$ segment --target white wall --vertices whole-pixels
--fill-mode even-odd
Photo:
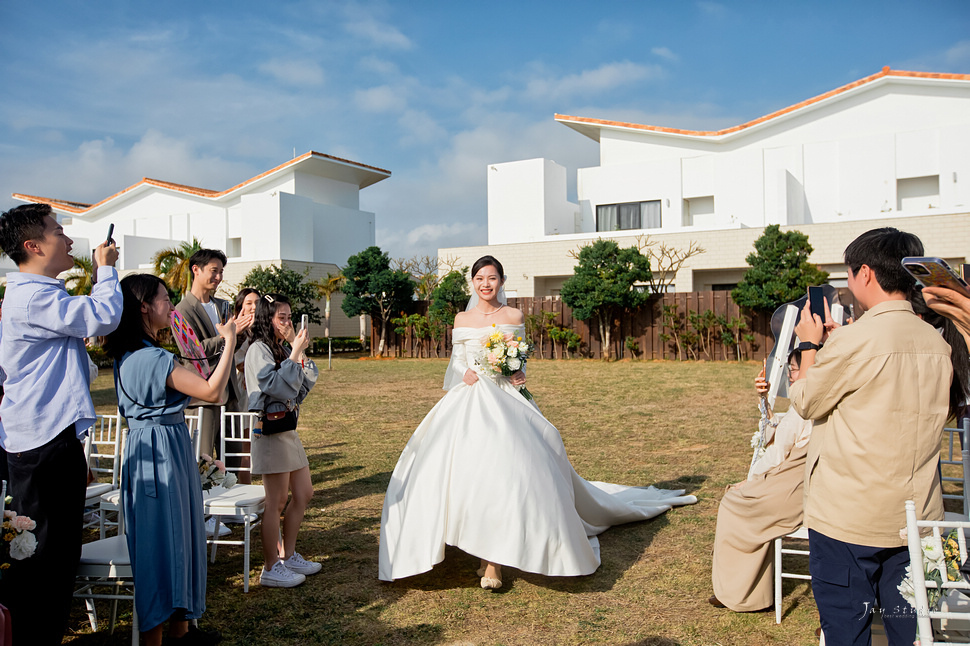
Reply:
[[[491,164],[487,166],[488,238],[490,244],[531,241],[541,239],[545,234],[545,159],[531,159],[520,161]],[[565,183],[561,199],[565,200]]]
[[[303,172],[298,171],[294,172],[294,188],[288,192],[303,196],[322,204],[329,204],[355,210],[359,210],[359,189],[356,185]]]

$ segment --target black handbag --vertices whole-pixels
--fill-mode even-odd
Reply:
[[[297,429],[298,416],[296,410],[287,410],[272,412],[264,412],[262,416],[262,428],[261,430],[263,435],[271,435],[293,430]]]

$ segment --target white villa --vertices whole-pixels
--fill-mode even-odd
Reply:
[[[156,252],[198,237],[204,247],[223,250],[229,258],[220,295],[233,296],[245,275],[255,266],[279,265],[301,272],[308,270],[311,281],[339,271],[349,256],[375,244],[375,213],[360,211],[359,191],[392,175],[389,171],[311,151],[228,189],[220,192],[147,178],[93,205],[15,193],[15,199],[51,204],[74,244],[74,255],[90,255],[90,250],[105,239],[110,222],[115,226],[113,236],[120,248],[120,272],[151,271],[151,259]],[[332,298],[332,336],[357,336],[360,332],[360,321],[347,319],[340,308],[341,294]],[[311,326],[310,337],[323,335],[323,326]],[[6,258],[3,273],[13,268]]]
[[[833,285],[846,284],[842,253],[850,239],[871,228],[891,226],[918,234],[928,254],[944,258],[953,266],[970,260],[970,74],[937,74],[888,69],[752,121],[720,131],[693,131],[556,114],[555,120],[600,143],[600,166],[577,170],[578,205],[566,199],[566,170],[551,160],[536,159],[488,165],[488,246],[439,249],[439,256],[456,258],[469,267],[480,255],[493,254],[506,265],[508,295],[545,296],[558,294],[563,281],[571,275],[576,261],[569,252],[602,236],[632,247],[640,235],[681,249],[696,241],[707,252],[690,258],[675,276],[676,291],[728,289],[739,281],[747,267],[745,259],[765,226],[775,224],[807,234],[814,249],[811,260],[830,273]]]

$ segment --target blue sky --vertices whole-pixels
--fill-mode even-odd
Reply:
[[[458,1],[362,2],[168,1],[0,2],[0,210],[16,205],[13,191],[93,203],[147,176],[221,191],[311,149],[390,170],[392,177],[361,192],[361,207],[377,213],[377,243],[394,257],[434,254],[439,247],[486,244],[486,166],[492,163],[547,156],[568,168],[570,199],[575,199],[575,169],[598,164],[597,144],[553,120],[556,113],[693,129],[716,129],[742,123],[879,71],[885,65],[904,70],[970,73],[970,4],[967,0],[778,2],[649,1],[467,2]]]

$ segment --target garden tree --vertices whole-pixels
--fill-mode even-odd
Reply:
[[[424,256],[417,256],[407,259],[396,259],[392,261],[392,269],[406,271],[413,279],[415,296],[416,300],[430,300],[435,289],[439,285],[445,269],[449,273],[456,270],[459,264],[459,259],[451,257],[440,258],[436,256],[426,255]]]
[[[328,272],[327,276],[317,281],[316,286],[319,297],[325,299],[325,309],[324,313],[325,327],[325,337],[330,338],[331,301],[333,294],[340,292],[345,284],[346,280],[342,273],[332,274]]]
[[[829,274],[807,261],[813,249],[808,240],[808,236],[798,231],[781,232],[779,225],[769,225],[754,243],[756,252],[745,257],[749,267],[741,281],[731,293],[731,298],[737,305],[759,311],[772,312],[781,305],[795,300],[805,295],[808,286],[825,284]]]
[[[464,267],[460,270],[454,269],[448,272],[438,283],[431,293],[431,304],[429,308],[429,316],[450,325],[454,324],[455,315],[465,309],[470,298],[469,286],[465,278],[469,267]]]
[[[372,246],[349,258],[343,271],[346,281],[343,290],[345,296],[341,306],[345,314],[352,317],[362,314],[370,315],[373,324],[379,326],[380,332],[377,354],[381,354],[384,348],[388,323],[391,316],[411,308],[414,287],[411,276],[407,271],[392,268],[388,255],[376,246]]]
[[[75,296],[80,295],[90,295],[93,285],[93,277],[94,273],[92,259],[87,256],[74,256],[74,267],[66,276],[64,280],[65,287],[70,294]]]
[[[651,262],[651,277],[647,282],[652,293],[657,294],[666,293],[673,284],[678,271],[689,258],[707,252],[699,244],[693,241],[689,242],[687,249],[681,249],[662,242],[650,240],[650,236],[636,236],[636,246],[639,251],[648,257]]]
[[[278,293],[287,296],[291,302],[291,310],[294,320],[294,325],[298,330],[301,316],[306,314],[311,323],[321,323],[320,311],[315,303],[318,296],[318,289],[316,284],[307,280],[308,270],[300,273],[288,268],[271,265],[265,268],[258,264],[245,277],[239,287],[252,287],[258,290],[261,294]]]
[[[180,300],[183,295],[190,290],[193,276],[189,262],[192,255],[203,248],[198,238],[193,237],[191,242],[183,242],[175,247],[159,250],[152,259],[154,273],[162,278],[170,290]]]
[[[615,241],[600,239],[591,244],[582,246],[578,253],[572,252],[573,257],[578,260],[573,276],[566,280],[561,289],[562,300],[573,310],[573,315],[580,320],[596,319],[603,348],[603,359],[608,360],[612,359],[611,334],[614,321],[622,311],[637,307],[646,302],[650,296],[636,288],[636,283],[645,284],[651,279],[650,260],[635,247],[621,249]]]

